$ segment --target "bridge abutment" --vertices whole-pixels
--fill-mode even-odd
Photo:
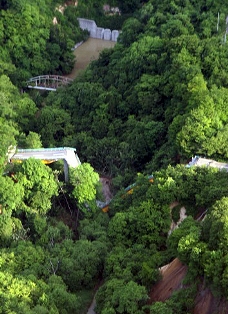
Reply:
[[[64,165],[64,172],[65,182],[68,182],[69,180],[69,167],[67,162],[66,159],[63,159]]]

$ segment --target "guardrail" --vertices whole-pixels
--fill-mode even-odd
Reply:
[[[17,152],[32,152],[47,151],[66,150],[71,150],[76,151],[76,148],[68,147],[58,147],[54,148],[46,148],[30,149],[17,149]]]

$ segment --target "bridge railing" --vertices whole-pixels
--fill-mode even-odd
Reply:
[[[61,86],[64,86],[72,82],[74,80],[63,76],[55,75],[40,75],[42,76],[38,76],[30,78],[27,82],[27,86],[30,88],[36,88],[37,86],[46,87],[50,87],[54,89],[55,89]]]
[[[68,147],[57,147],[55,148],[45,148],[29,149],[17,149],[17,152],[32,152],[47,151],[56,151],[67,150],[71,150],[76,151],[76,148]]]

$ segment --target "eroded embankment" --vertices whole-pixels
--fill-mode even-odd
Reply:
[[[149,304],[159,301],[163,302],[169,298],[170,298],[173,292],[182,288],[183,280],[187,272],[187,266],[183,265],[177,257],[169,264],[164,266],[160,269],[162,278],[159,282],[154,285],[150,292],[149,298],[150,296]],[[198,292],[194,302],[195,306],[194,307],[193,314],[228,314],[228,302],[224,299],[214,297],[209,288],[204,288],[202,282],[198,287]]]
[[[150,296],[149,294],[150,300],[150,304],[154,302],[160,301],[164,301],[170,297],[172,295],[173,291],[180,289],[182,286],[182,282],[187,272],[187,266],[183,265],[178,258],[175,258],[170,264],[163,266],[160,270],[162,277],[162,279],[154,285],[150,292]]]
[[[227,314],[228,312],[228,302],[223,298],[215,298],[208,287],[203,289],[203,285],[199,285],[198,293],[195,299],[195,305],[194,309],[193,314]]]

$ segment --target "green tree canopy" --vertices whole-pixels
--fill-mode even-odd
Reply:
[[[86,203],[91,204],[96,200],[97,190],[99,183],[99,177],[98,173],[95,172],[91,165],[87,163],[83,163],[76,168],[70,168],[70,181],[73,187],[72,195],[77,201],[79,205],[82,205]],[[83,210],[86,211],[86,208]]]

